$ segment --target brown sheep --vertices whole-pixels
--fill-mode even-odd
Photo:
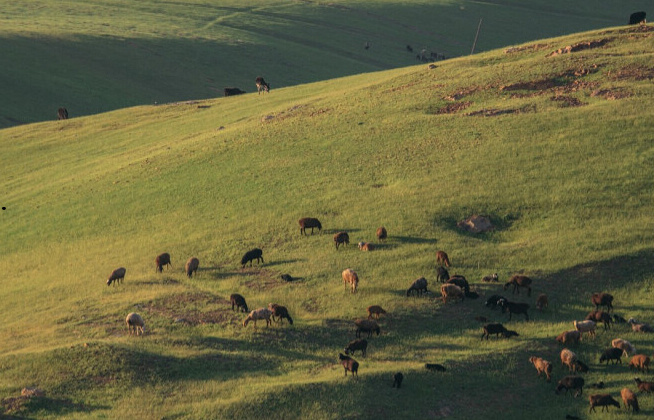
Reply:
[[[629,410],[629,407],[631,407],[633,412],[639,412],[639,406],[637,397],[635,393],[628,388],[623,388],[621,391],[621,395],[624,405],[625,409]]]
[[[552,365],[549,361],[535,356],[531,356],[528,360],[532,363],[536,369],[540,378],[542,372],[545,374],[547,379],[547,383],[551,381]]]
[[[376,234],[377,237],[380,242],[385,242],[385,241],[387,238],[387,232],[386,228],[382,226],[377,229]]]
[[[163,253],[158,256],[157,256],[155,260],[156,266],[156,270],[159,272],[163,272],[163,267],[167,265],[171,267],[172,268],[171,260],[170,258],[170,254],[168,253]]]
[[[630,361],[629,364],[630,369],[636,368],[640,371],[645,371],[649,372],[650,357],[642,354],[638,354],[633,356]]]
[[[597,323],[603,323],[604,327],[604,330],[610,329],[611,324],[613,323],[611,316],[607,312],[601,311],[593,311],[587,314],[586,320],[591,320]]]
[[[358,244],[358,248],[363,251],[371,251],[375,249],[375,247],[372,243],[366,242],[359,242]]]
[[[373,317],[373,314],[377,320],[379,318],[381,314],[385,314],[387,313],[381,306],[377,305],[372,305],[367,308],[368,318],[369,319]]]
[[[614,399],[608,394],[596,394],[594,395],[590,395],[589,398],[590,407],[589,412],[596,411],[595,408],[597,406],[601,406],[603,407],[602,411],[606,410],[608,413],[608,407],[612,405],[618,408],[620,408],[619,402]]]
[[[347,376],[348,371],[352,372],[352,377],[356,376],[358,379],[358,371],[359,363],[355,360],[348,356],[344,355],[341,353],[339,353],[339,359],[341,362],[344,368],[345,372],[345,376]]]
[[[654,382],[644,382],[639,379],[641,378],[635,378],[634,381],[635,381],[640,392],[641,394],[642,392],[653,393],[654,391]]]
[[[531,294],[531,287],[532,279],[526,276],[522,275],[513,275],[509,280],[504,286],[504,290],[507,290],[509,286],[513,285],[513,294],[518,293],[519,295],[519,288],[522,287],[527,289],[527,295],[530,296]]]
[[[351,289],[351,293],[355,293],[357,290],[359,280],[358,277],[357,273],[353,271],[354,270],[348,268],[343,271],[342,274],[343,283],[346,290],[348,285],[350,285]]]
[[[592,303],[595,305],[595,309],[599,311],[599,306],[606,306],[607,312],[611,312],[613,309],[612,301],[613,303],[613,296],[610,294],[602,292],[603,293],[593,293],[591,299]]]
[[[464,292],[460,287],[453,284],[446,284],[441,285],[441,292],[443,303],[446,304],[449,297],[450,298],[464,300]]]
[[[126,273],[126,269],[124,267],[120,267],[122,268],[115,269],[110,275],[106,283],[109,287],[112,283],[112,282],[117,283],[122,282]]]
[[[565,347],[560,354],[561,364],[567,366],[569,370],[573,372],[577,370],[577,357],[575,353]]]
[[[338,249],[339,245],[341,244],[348,245],[349,243],[349,236],[347,232],[339,232],[334,235],[333,240],[334,240],[336,249]]]
[[[320,231],[321,231],[322,227],[321,223],[318,219],[314,218],[303,218],[298,221],[298,222],[300,226],[300,230],[301,234],[307,235],[306,230],[307,228],[311,228],[311,234],[313,234],[313,229],[316,228]]]
[[[273,303],[269,303],[268,308],[272,313],[272,321],[277,322],[281,322],[282,318],[286,318],[291,326],[293,324],[293,320],[290,316],[286,307]],[[276,316],[279,319],[275,319]]]
[[[245,300],[243,296],[239,294],[233,294],[231,295],[230,296],[230,301],[232,306],[232,310],[241,308],[239,309],[243,312],[249,312],[248,307]]]
[[[536,302],[536,309],[540,310],[541,311],[546,308],[547,308],[549,304],[547,295],[542,293],[537,297]]]
[[[570,330],[572,331],[566,331],[562,333],[558,336],[556,337],[556,341],[561,343],[564,344],[571,343],[578,344],[581,338],[581,334],[579,331],[575,330]]]
[[[185,268],[186,273],[189,278],[192,278],[193,273],[197,272],[197,270],[199,266],[199,259],[195,257],[191,257],[187,262]]]
[[[415,280],[407,291],[406,294],[407,298],[414,290],[418,296],[420,296],[424,293],[428,293],[428,292],[427,288],[428,284],[427,280],[423,277],[420,278]]]
[[[437,251],[436,256],[436,260],[437,264],[443,265],[444,264],[448,269],[450,266],[450,261],[448,255],[443,251]]]
[[[376,321],[368,319],[358,319],[355,321],[356,331],[356,338],[361,338],[361,332],[368,332],[368,338],[372,338],[371,337],[374,331],[379,337],[380,333],[380,328]]]

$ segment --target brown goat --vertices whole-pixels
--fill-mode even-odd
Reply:
[[[640,371],[645,371],[649,372],[650,356],[639,354],[632,357],[629,363],[630,370],[635,368]]]
[[[519,295],[519,288],[523,287],[527,289],[527,295],[530,296],[531,294],[531,285],[532,281],[529,277],[522,275],[513,275],[509,280],[504,286],[504,290],[507,290],[509,286],[513,285],[513,294],[518,293]]]
[[[381,306],[377,305],[372,305],[367,308],[368,317],[369,319],[373,317],[373,314],[377,320],[379,318],[381,314],[385,314],[387,313]]]
[[[359,280],[358,277],[357,273],[355,272],[351,269],[345,269],[342,273],[342,277],[345,288],[346,290],[349,283],[351,289],[351,293],[355,293],[357,290]]]
[[[377,237],[380,242],[384,242],[386,240],[387,236],[387,232],[386,228],[382,226],[377,229],[376,234]]]
[[[542,372],[546,374],[547,382],[551,382],[552,364],[548,361],[536,356],[532,356],[528,359],[534,366],[536,369],[540,378]]]
[[[339,232],[334,235],[333,240],[334,240],[336,249],[338,249],[339,245],[341,244],[348,245],[349,243],[349,236],[347,232]]]
[[[629,410],[629,407],[631,407],[633,412],[639,412],[639,406],[637,397],[635,393],[628,388],[623,388],[621,391],[621,395],[624,405],[625,409]]]
[[[547,295],[542,293],[537,297],[536,302],[536,309],[540,310],[541,311],[546,308],[547,308],[549,304]]]
[[[560,334],[560,335],[556,337],[556,341],[561,343],[564,344],[571,343],[578,344],[581,339],[581,334],[579,331],[575,330],[570,330],[572,331],[566,331]]]
[[[596,411],[595,408],[597,405],[603,407],[602,411],[606,410],[608,413],[608,407],[612,405],[620,409],[620,403],[614,399],[608,394],[595,394],[589,396],[589,400],[590,406],[589,412]]]
[[[611,312],[613,309],[612,301],[613,303],[613,296],[610,294],[602,292],[603,293],[593,293],[591,300],[594,305],[596,310],[599,310],[599,306],[604,306],[607,308],[607,312]]]
[[[641,378],[635,378],[634,380],[641,394],[642,392],[653,393],[654,391],[654,382],[644,382],[639,379]]]
[[[448,268],[450,267],[450,261],[448,255],[443,251],[437,251],[436,256],[436,260],[437,264],[444,265]]]

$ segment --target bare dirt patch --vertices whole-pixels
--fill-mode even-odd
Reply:
[[[470,116],[476,116],[491,117],[503,115],[514,114],[518,114],[530,112],[533,112],[533,107],[524,107],[519,109],[485,109],[465,114],[465,115]]]
[[[176,323],[182,323],[190,325],[209,324],[227,324],[232,322],[235,318],[234,312],[231,309],[231,305],[229,301],[221,297],[205,292],[189,292],[187,293],[175,294],[167,296],[149,303],[143,307],[150,312],[169,319]],[[220,307],[218,308],[204,310],[213,305]]]
[[[504,51],[507,55],[508,54],[523,52],[528,52],[537,51],[548,47],[548,44],[532,44],[527,46],[515,47],[508,48]]]
[[[462,98],[466,96],[470,95],[476,92],[484,90],[485,88],[478,86],[471,86],[454,93],[451,94],[444,97],[445,100],[452,101],[457,101]]]
[[[605,99],[612,100],[617,100],[626,98],[632,96],[632,93],[626,90],[620,89],[599,89],[591,92],[591,97],[601,97]]]
[[[580,106],[587,105],[587,103],[582,102],[578,99],[574,97],[562,95],[557,95],[550,97],[550,100],[557,102],[558,102],[561,107],[576,107]]]
[[[598,48],[603,46],[607,44],[611,39],[605,38],[600,40],[587,41],[581,42],[577,44],[567,46],[554,51],[547,55],[546,57],[549,57],[558,55],[571,53],[585,50],[590,49]]]
[[[439,109],[434,112],[434,114],[452,114],[467,108],[473,104],[472,102],[458,102],[450,104],[446,106]]]
[[[624,67],[614,72],[608,72],[607,75],[614,80],[634,80],[638,81],[647,80],[652,80],[654,77],[654,68],[642,66],[633,65],[631,66]]]

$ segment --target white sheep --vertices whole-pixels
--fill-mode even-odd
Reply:
[[[622,349],[626,357],[630,354],[636,354],[636,350],[634,346],[629,342],[620,338],[615,338],[617,339],[612,340],[612,347]]]
[[[596,324],[593,320],[578,321],[574,320],[573,323],[575,327],[576,330],[580,332],[583,337],[583,333],[587,332],[594,338],[595,336]]]
[[[138,314],[133,312],[128,314],[126,318],[126,322],[128,329],[129,334],[132,335],[132,330],[138,337],[140,331],[143,335],[145,331],[145,324],[143,318]]]
[[[254,325],[256,329],[256,320],[266,320],[267,326],[271,325],[271,319],[272,311],[267,308],[260,308],[250,312],[246,319],[243,322],[243,326],[246,327],[248,323],[252,320],[254,320]]]

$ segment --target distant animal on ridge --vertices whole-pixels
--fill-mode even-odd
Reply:
[[[260,76],[255,79],[255,83],[259,94],[263,91],[264,92],[269,92],[270,88],[270,85],[265,81],[263,77]]]
[[[63,108],[59,108],[57,112],[58,120],[63,120],[68,119],[68,113],[67,109],[62,107]]]
[[[644,11],[638,11],[640,12],[635,12],[630,15],[629,24],[631,24],[629,25],[646,23],[646,12]]]

